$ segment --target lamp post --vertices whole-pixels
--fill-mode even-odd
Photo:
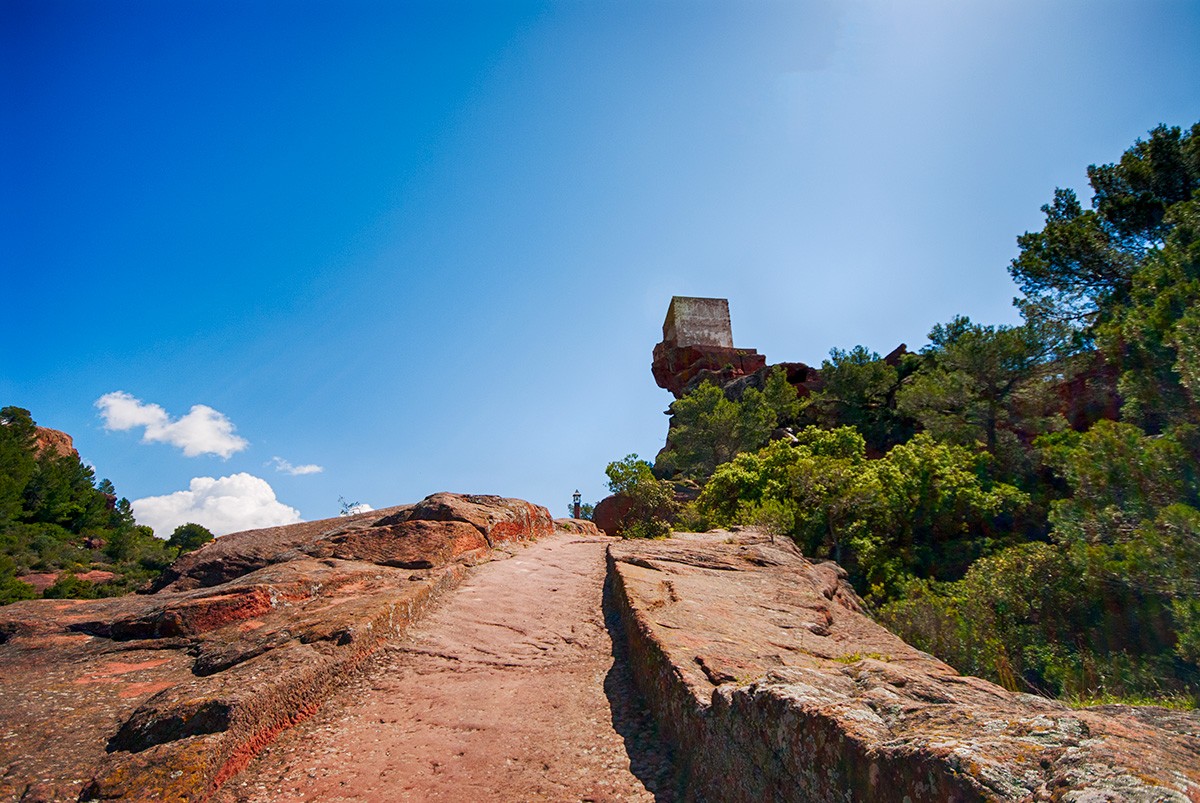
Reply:
[[[579,490],[576,490],[573,495],[573,517],[577,519],[581,518],[581,494]]]

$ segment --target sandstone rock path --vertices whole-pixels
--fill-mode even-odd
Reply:
[[[517,801],[534,800],[581,801],[670,800],[672,763],[633,692],[619,637],[615,646],[603,609],[605,549],[612,539],[559,533],[515,552],[510,558],[482,565],[409,633],[405,643],[384,655],[370,670],[352,679],[317,715],[287,732],[219,793],[219,801],[245,803],[296,801]]]

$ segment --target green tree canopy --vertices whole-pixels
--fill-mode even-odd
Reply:
[[[1070,488],[1070,496],[1053,503],[1050,514],[1054,538],[1064,542],[1113,544],[1128,541],[1143,520],[1155,517],[1160,510],[1174,503],[1195,500],[1195,488],[1190,488],[1186,469],[1188,457],[1183,447],[1171,436],[1149,436],[1131,424],[1100,420],[1086,433],[1062,433],[1039,440],[1045,461],[1065,479]]]
[[[22,510],[24,491],[36,468],[34,449],[36,427],[28,410],[13,406],[8,406],[0,409],[0,522],[16,519]]]
[[[1136,142],[1117,163],[1087,168],[1093,192],[1092,209],[1084,211],[1072,189],[1056,189],[1053,202],[1043,207],[1047,222],[1039,232],[1028,232],[1018,238],[1020,252],[1008,269],[1025,297],[1022,303],[1028,317],[1046,316],[1071,323],[1088,333],[1095,324],[1107,320],[1113,307],[1124,303],[1133,285],[1133,274],[1149,250],[1163,242],[1172,225],[1168,212],[1172,205],[1189,200],[1200,186],[1200,122],[1187,131],[1161,125],[1151,131],[1148,140]]]
[[[1162,247],[1151,251],[1133,275],[1128,303],[1114,311],[1110,321],[1098,328],[1100,348],[1121,368],[1120,388],[1124,402],[1122,410],[1125,418],[1155,432],[1176,423],[1200,423],[1199,364],[1197,357],[1200,352],[1200,199],[1174,204],[1165,215],[1164,225],[1169,227]]]
[[[670,483],[655,478],[651,465],[634,454],[629,454],[622,460],[609,463],[606,469],[609,490],[627,501],[628,507],[619,524],[622,534],[626,537],[661,537],[669,534],[671,521],[675,510],[674,498]]]
[[[930,345],[922,351],[923,364],[897,394],[897,407],[905,414],[913,417],[935,439],[966,446],[981,445],[997,458],[1006,477],[1022,474],[1023,451],[1018,441],[1018,435],[1029,437],[1063,426],[1047,377],[1052,375],[1053,358],[1061,352],[1065,334],[1061,326],[1032,321],[1020,326],[982,326],[960,316],[945,324],[936,325],[930,333]]]
[[[860,345],[848,351],[834,348],[821,367],[822,388],[810,397],[807,412],[823,427],[853,426],[862,434],[869,448],[876,453],[881,453],[894,445],[906,441],[913,433],[911,421],[896,408],[895,397],[903,379],[916,365],[916,357],[907,357],[898,365],[891,365],[877,354]]]
[[[33,588],[15,578],[30,571],[64,571],[50,594],[60,596],[92,596],[122,593],[155,576],[174,556],[149,529],[136,526],[127,499],[117,499],[111,481],[96,482],[94,471],[75,454],[61,455],[51,450],[36,451],[36,425],[27,410],[11,406],[0,409],[0,604],[37,595]],[[79,580],[71,572],[94,566],[116,572],[117,579],[98,585]]]
[[[167,541],[167,546],[175,549],[181,554],[192,551],[209,542],[214,541],[214,536],[211,531],[199,524],[189,522],[176,527]]]
[[[746,389],[738,401],[730,400],[721,388],[707,382],[671,404],[672,423],[669,435],[669,448],[660,458],[658,465],[660,473],[673,472],[700,479],[710,476],[717,466],[730,461],[738,454],[757,449],[766,444],[772,431],[782,422],[793,419],[798,413],[800,405],[795,389],[788,383],[784,371],[778,368],[767,377],[762,391],[752,387]]]
[[[961,575],[972,560],[994,545],[988,537],[995,529],[991,522],[1027,503],[1027,496],[1012,486],[988,481],[984,467],[987,457],[971,449],[937,442],[924,433],[889,451],[881,460],[867,460],[863,437],[851,426],[831,430],[809,427],[802,431],[795,446],[779,440],[756,452],[743,454],[718,468],[696,502],[699,512],[717,525],[770,523],[792,537],[807,555],[832,558],[844,564],[861,586],[880,599],[896,594],[908,576],[951,578]]]

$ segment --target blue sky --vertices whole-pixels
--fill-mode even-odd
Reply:
[[[831,347],[920,347],[931,325],[961,313],[987,323],[1016,322],[1006,265],[1058,185],[1086,190],[1086,165],[1111,161],[1158,122],[1186,126],[1200,119],[1200,4],[1193,2],[672,2],[436,3],[9,0],[0,7],[0,263],[3,273],[0,403],[27,407],[39,423],[70,432],[84,458],[142,508],[160,529],[175,517],[209,515],[218,529],[337,514],[340,496],[381,508],[444,490],[523,496],[562,514],[576,486],[588,501],[604,496],[604,464],[633,451],[651,458],[664,441],[669,394],[655,386],[648,365],[671,294],[729,297],[736,342],[779,360],[821,361]]]

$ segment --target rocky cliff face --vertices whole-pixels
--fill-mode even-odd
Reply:
[[[467,567],[517,543],[553,533],[555,526],[546,510],[521,500],[437,493],[419,503],[356,516],[228,535],[178,561],[155,593],[100,600],[37,600],[0,607],[0,731],[10,735],[0,741],[0,799],[25,801],[90,799],[205,800],[281,731],[313,711],[346,674],[408,626],[437,595],[456,585]]]
[[[1011,693],[978,678],[960,676],[950,666],[916,650],[867,618],[837,565],[808,563],[791,545],[749,532],[679,535],[667,541],[629,541],[609,546],[609,566],[613,603],[623,622],[634,675],[682,767],[683,800],[762,801],[852,800],[856,801],[1103,800],[1200,801],[1200,714],[1148,707],[1108,706],[1074,710],[1052,700]]]
[[[59,456],[79,455],[73,445],[73,439],[66,433],[58,430],[37,426],[35,432],[35,449],[38,456],[47,451]]]
[[[766,357],[753,350],[699,346],[682,346],[669,342],[663,342],[656,345],[653,353],[652,372],[658,385],[668,390],[678,398],[682,396],[691,381],[701,373],[719,377],[722,383],[755,372],[766,365]]]

